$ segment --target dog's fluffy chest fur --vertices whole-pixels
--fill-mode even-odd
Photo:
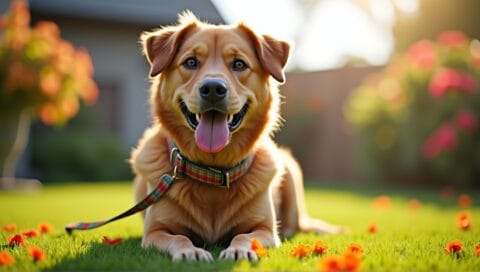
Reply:
[[[279,183],[281,163],[274,161],[275,155],[271,153],[276,150],[276,146],[272,142],[266,145],[274,148],[264,148],[257,150],[257,154],[251,167],[246,175],[232,183],[229,189],[203,184],[185,177],[175,180],[173,184],[162,199],[147,210],[146,225],[155,225],[166,229],[175,228],[175,233],[189,237],[198,244],[212,244],[227,241],[236,234],[248,231],[264,220],[266,216],[272,216],[271,213],[258,213],[259,210],[274,210],[271,192],[272,185]],[[164,144],[166,140],[159,129],[152,129],[144,142],[135,153],[142,155],[133,157],[133,164],[137,172],[141,174],[148,183],[149,191],[153,188],[161,175],[165,173],[172,173],[172,168],[169,161],[168,147]],[[269,218],[270,221],[276,218]]]

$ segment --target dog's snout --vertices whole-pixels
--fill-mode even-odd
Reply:
[[[225,98],[227,94],[228,90],[226,83],[223,80],[219,79],[205,79],[201,84],[199,89],[200,95],[202,99],[207,100],[212,103],[215,103]]]

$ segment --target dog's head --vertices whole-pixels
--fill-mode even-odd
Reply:
[[[285,42],[266,36],[259,36],[243,24],[232,26],[217,26],[199,22],[190,12],[180,16],[179,24],[143,34],[141,39],[147,59],[151,65],[150,75],[153,79],[152,90],[152,101],[155,119],[166,129],[185,154],[193,159],[205,162],[206,158],[220,158],[225,159],[244,156],[261,136],[270,132],[278,120],[278,91],[270,84],[270,76],[282,83],[285,79],[283,69],[288,59],[289,45]]]

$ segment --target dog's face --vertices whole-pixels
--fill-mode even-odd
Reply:
[[[156,78],[152,89],[155,114],[161,124],[165,126],[179,144],[190,149],[198,148],[203,153],[218,153],[225,150],[227,146],[236,144],[251,145],[264,130],[269,120],[275,122],[277,116],[269,116],[272,102],[277,94],[271,91],[269,80],[271,75],[280,82],[284,81],[283,68],[287,61],[289,48],[288,44],[266,36],[259,37],[247,27],[241,24],[236,26],[214,26],[200,22],[190,15],[186,15],[178,26],[164,28],[156,32],[146,33],[142,36],[146,55],[151,65],[151,76]]]

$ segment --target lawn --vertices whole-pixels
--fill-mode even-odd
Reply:
[[[48,222],[54,227],[54,231],[36,238],[27,239],[25,247],[8,247],[6,240],[10,233],[0,230],[0,250],[10,253],[16,261],[12,266],[0,266],[0,270],[56,270],[147,271],[182,271],[256,270],[315,271],[319,262],[327,255],[340,255],[350,243],[356,243],[363,247],[361,270],[416,271],[480,271],[480,256],[476,256],[474,249],[480,242],[480,210],[478,203],[480,193],[469,193],[478,205],[465,208],[458,208],[456,195],[449,200],[441,199],[439,190],[397,190],[376,188],[350,189],[308,187],[306,193],[308,207],[311,215],[351,228],[348,234],[325,236],[310,234],[298,234],[284,241],[281,247],[269,250],[268,256],[255,263],[244,261],[216,261],[212,264],[183,262],[173,263],[166,254],[160,253],[152,248],[144,250],[139,246],[142,233],[142,221],[139,214],[94,230],[76,232],[70,237],[63,230],[64,225],[71,222],[107,219],[129,208],[133,201],[132,184],[118,182],[114,183],[77,183],[45,186],[39,193],[27,194],[0,192],[0,225],[16,223],[19,231],[35,228],[41,223]],[[311,255],[304,258],[291,257],[290,253],[293,247],[300,244],[312,244],[318,240],[329,246],[324,256]],[[463,211],[469,211],[472,218],[470,231],[462,231],[457,228],[456,215]],[[41,262],[33,262],[25,250],[30,246],[42,248],[47,258]],[[446,244],[456,239],[461,240],[464,246],[459,254],[449,254],[444,251]],[[102,244],[102,239],[105,235],[112,238],[121,237],[123,242],[115,246]],[[375,200],[378,195],[388,196],[379,209],[374,206]],[[369,233],[367,229],[371,223],[377,223],[377,233]],[[213,255],[217,258],[221,248],[212,248]],[[409,199],[418,199],[421,205],[412,205]]]

